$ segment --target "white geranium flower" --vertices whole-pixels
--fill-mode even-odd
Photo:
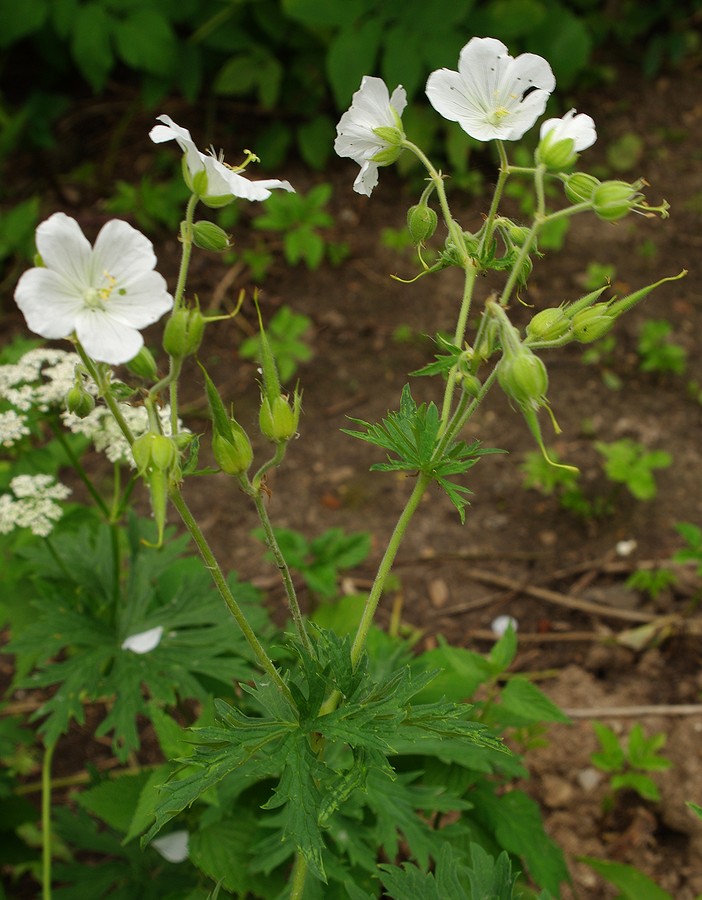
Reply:
[[[391,96],[387,87],[382,79],[370,76],[364,76],[359,90],[353,94],[351,107],[342,116],[337,126],[337,136],[334,146],[335,152],[341,157],[350,157],[362,168],[354,183],[354,191],[369,196],[378,181],[378,166],[392,164],[400,154],[399,142],[403,136],[400,117],[407,104],[406,92],[402,86],[396,87]]]
[[[459,56],[458,71],[443,69],[431,73],[427,82],[426,93],[433,107],[448,120],[457,122],[466,133],[479,141],[520,139],[544,111],[549,95],[555,87],[555,78],[547,60],[529,52],[512,59],[504,43],[492,38],[472,38],[463,48]]]
[[[206,191],[207,198],[221,199],[220,206],[227,202],[226,198],[237,197],[253,201],[267,200],[274,188],[294,192],[292,185],[287,181],[272,179],[251,181],[213,155],[202,153],[194,143],[188,130],[178,125],[167,115],[160,115],[156,119],[163,123],[152,128],[149,135],[153,142],[159,143],[175,139],[183,152],[190,177],[193,181],[200,172],[206,174]]]
[[[159,645],[163,635],[164,630],[163,626],[158,626],[143,632],[137,633],[127,637],[123,642],[121,646],[121,650],[127,650],[137,654],[145,654],[151,652]]]
[[[173,306],[173,298],[167,293],[165,279],[154,270],[156,259],[151,241],[126,222],[114,219],[103,225],[93,248],[75,220],[62,213],[56,213],[36,228],[36,245],[44,266],[27,270],[20,278],[15,293],[15,299],[31,331],[48,339],[67,338],[74,333],[89,356],[96,360],[114,365],[129,362],[144,345],[140,330],[155,322]]]

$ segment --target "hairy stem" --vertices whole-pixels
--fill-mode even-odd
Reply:
[[[185,501],[179,488],[171,488],[170,498],[197,547],[204,562],[220,594],[243,634],[261,668],[267,673],[280,691],[293,706],[293,698],[286,684],[251,627],[238,603],[234,597],[223,573],[205,537]]]

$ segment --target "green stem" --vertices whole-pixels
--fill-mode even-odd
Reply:
[[[498,178],[487,219],[484,224],[482,237],[478,252],[479,257],[481,259],[490,241],[494,230],[494,224],[506,181],[510,173],[510,168],[503,142],[498,140],[495,142],[500,158],[500,166]]]
[[[259,664],[290,703],[294,705],[292,694],[248,622],[241,608],[234,597],[223,573],[204,535],[194,518],[178,487],[171,489],[170,498],[197,547],[208,571],[225,603],[237,623]]]
[[[394,530],[389,540],[364,607],[361,619],[351,649],[351,660],[353,667],[357,666],[363,652],[369,631],[387,578],[390,572],[401,543],[411,519],[432,479],[430,475],[419,473],[414,488],[397,522]]]
[[[307,863],[303,855],[298,851],[296,855],[292,876],[289,900],[302,900],[307,871]]]
[[[463,294],[455,331],[453,342],[455,346],[460,346],[464,340],[478,269],[472,264],[466,266],[464,271],[465,275]],[[449,374],[445,389],[442,407],[440,434],[444,432],[448,424],[457,378],[457,374],[454,368]]]
[[[257,493],[259,493],[264,477],[269,470],[280,465],[284,457],[287,447],[286,442],[282,441],[276,445],[276,449],[272,458],[262,464],[251,480],[251,487]]]
[[[198,195],[192,194],[187,203],[184,220],[181,224],[181,230],[182,252],[178,278],[174,298],[174,311],[180,308],[183,300],[193,242],[192,233],[192,226],[195,209],[199,200]]]
[[[41,809],[42,831],[42,900],[51,900],[51,877],[52,855],[51,824],[51,770],[53,756],[56,744],[52,743],[45,748],[42,769],[42,798]]]
[[[118,403],[111,392],[108,379],[103,377],[94,362],[85,352],[80,342],[76,341],[75,345],[77,352],[89,373],[98,387],[100,395],[104,400],[110,410],[125,438],[131,447],[134,441],[134,437],[123,415]]]
[[[247,490],[252,498],[265,533],[266,542],[273,555],[276,565],[280,572],[281,577],[287,596],[289,608],[301,642],[309,654],[313,654],[313,648],[305,628],[304,621],[299,605],[290,570],[281,551],[260,490],[254,490],[250,484]]]

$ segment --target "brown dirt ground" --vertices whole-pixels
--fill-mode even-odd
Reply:
[[[699,451],[702,434],[702,406],[687,391],[687,382],[701,383],[702,277],[697,263],[702,245],[702,107],[699,66],[644,82],[637,72],[622,71],[616,83],[576,102],[598,122],[598,144],[582,158],[583,168],[604,164],[606,146],[630,131],[643,138],[643,151],[637,166],[623,177],[645,176],[653,203],[665,196],[672,206],[669,222],[635,217],[610,225],[583,216],[573,223],[563,251],[536,264],[525,301],[538,309],[580,296],[584,272],[591,261],[616,266],[615,289],[620,294],[687,267],[688,278],[664,286],[616,326],[617,350],[610,365],[625,385],[619,392],[604,386],[599,366],[582,366],[580,347],[568,347],[549,356],[550,399],[563,433],[547,441],[564,458],[581,467],[587,490],[594,495],[606,489],[593,442],[628,437],[673,454],[674,466],[659,473],[657,498],[642,504],[619,492],[612,516],[585,522],[560,509],[556,500],[524,489],[519,464],[534,445],[523,421],[496,392],[470,424],[468,436],[510,452],[481,460],[467,480],[475,495],[463,527],[445,497],[432,492],[422,505],[398,557],[403,622],[421,630],[428,647],[441,635],[456,644],[487,650],[489,622],[500,612],[517,617],[522,644],[514,669],[535,674],[547,694],[573,714],[573,724],[548,729],[548,745],[526,753],[531,776],[525,788],[544,808],[547,829],[567,853],[574,883],[572,896],[592,900],[616,896],[577,856],[588,855],[637,865],[679,900],[690,900],[702,892],[702,825],[684,806],[686,799],[702,803],[701,714],[636,713],[633,707],[698,704],[702,687],[699,610],[691,600],[699,585],[687,578],[653,602],[624,588],[625,576],[642,560],[665,561],[681,544],[673,526],[679,521],[702,524]],[[408,286],[391,281],[389,274],[413,275],[413,261],[379,244],[382,227],[402,228],[407,207],[417,199],[387,170],[371,201],[352,193],[353,163],[337,160],[323,178],[295,169],[285,174],[303,191],[322,179],[333,181],[334,240],[347,241],[351,254],[341,266],[312,272],[277,267],[263,285],[263,308],[268,317],[283,303],[312,318],[314,359],[299,370],[305,401],[300,439],[291,444],[284,467],[271,480],[270,514],[276,525],[295,528],[312,537],[333,526],[373,533],[372,557],[350,579],[346,587],[366,587],[409,488],[405,478],[367,472],[378,456],[374,449],[340,433],[350,415],[374,422],[396,406],[407,373],[428,362],[434,350],[425,335],[452,328],[460,291],[460,273],[451,270]],[[657,805],[626,795],[605,813],[606,782],[594,774],[589,755],[598,747],[589,720],[596,715],[624,734],[638,720],[649,734],[664,731],[672,769],[656,776],[663,799]],[[270,606],[281,609],[282,596],[249,535],[256,522],[244,499],[218,477],[189,483],[187,493],[224,565],[267,587]],[[224,395],[235,402],[242,423],[255,421],[254,366],[237,358],[235,346],[255,324],[250,307],[243,318],[210,329],[203,355]],[[646,318],[667,319],[690,356],[685,377],[640,373],[635,350],[639,328]],[[633,623],[616,615],[622,611],[687,617],[672,633],[636,652],[618,644],[615,637]],[[225,282],[227,270],[215,257],[200,255],[193,265],[191,287],[205,303]],[[455,197],[455,212],[465,228],[476,228],[487,200]],[[564,595],[612,606],[610,617],[568,608],[558,600]],[[164,274],[176,266],[177,243],[167,239],[157,248]],[[435,384],[413,378],[414,395],[425,400],[437,397]],[[186,398],[198,403],[203,386],[193,367]],[[136,173],[149,163],[150,145],[144,144],[132,163]],[[618,558],[614,547],[622,540],[637,541],[632,556]],[[498,281],[487,277],[477,297],[483,300]],[[394,340],[397,326],[409,326],[411,340]],[[529,588],[550,588],[550,599],[527,594]],[[243,226],[235,232],[239,247],[251,240]],[[167,108],[179,122],[188,122],[187,111]],[[630,707],[631,712],[607,717],[611,707]],[[226,295],[233,298],[246,279],[231,284]],[[390,597],[380,612],[380,623],[388,621]],[[142,137],[151,122],[146,115],[138,124]],[[81,193],[72,212],[81,217]],[[640,251],[654,246],[653,260]]]

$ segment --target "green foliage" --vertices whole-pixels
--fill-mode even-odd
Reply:
[[[332,249],[333,245],[327,243],[319,230],[329,228],[334,221],[325,208],[331,197],[332,187],[327,182],[318,185],[306,194],[281,192],[272,194],[267,201],[263,212],[254,219],[254,228],[282,233],[284,257],[291,266],[303,261],[311,271],[317,269],[324,259],[326,249],[328,260],[331,256],[336,262],[340,262],[343,257],[338,248]]]
[[[686,365],[686,352],[684,348],[670,339],[672,331],[672,326],[667,320],[648,320],[643,324],[639,336],[637,350],[640,360],[640,367],[643,372],[670,373],[681,375],[685,372]]]
[[[672,896],[658,886],[647,876],[634,867],[608,860],[603,860],[591,857],[579,857],[579,859],[601,875],[604,879],[617,888],[621,900],[673,900]]]
[[[583,283],[583,287],[588,291],[593,291],[600,287],[611,284],[612,280],[616,277],[616,269],[613,265],[594,262],[588,264]]]
[[[672,765],[671,761],[657,753],[666,743],[666,735],[660,732],[647,739],[640,724],[636,723],[629,733],[626,745],[621,742],[613,730],[599,722],[593,721],[593,727],[602,749],[591,756],[592,762],[603,771],[610,774],[609,784],[613,792],[627,789],[634,790],[644,799],[656,802],[660,799],[658,788],[648,773],[666,770]]]
[[[607,477],[614,482],[624,484],[635,498],[641,500],[649,500],[656,496],[657,489],[654,474],[655,469],[668,468],[672,463],[672,456],[665,451],[649,451],[640,444],[630,439],[622,439],[611,443],[596,442],[595,446],[604,458]]]
[[[181,558],[183,543],[174,541],[158,551],[145,547],[141,540],[152,533],[152,525],[133,520],[127,533],[106,525],[84,524],[76,534],[66,528],[55,530],[50,546],[31,544],[18,552],[32,565],[35,619],[10,644],[9,650],[17,655],[20,670],[25,669],[25,656],[37,670],[21,682],[26,688],[57,686],[37,712],[45,744],[54,744],[72,720],[85,721],[84,703],[111,697],[110,707],[98,730],[99,736],[112,732],[113,750],[122,761],[139,746],[136,718],[148,710],[142,684],[155,703],[172,707],[179,698],[207,699],[209,685],[218,684],[225,692],[233,679],[246,678],[251,667],[242,637],[230,633],[228,613],[210,585],[208,574],[196,558]],[[160,643],[148,653],[121,649],[126,638],[160,626],[164,629]],[[115,549],[123,556],[124,571],[115,568]],[[244,598],[255,599],[249,590],[240,588]],[[265,628],[265,615],[258,613],[259,627]]]
[[[39,196],[33,196],[15,205],[0,217],[0,266],[16,257],[24,262],[32,260],[34,252],[34,233],[40,217],[40,200]]]
[[[702,577],[702,529],[691,523],[677,523],[675,527],[678,532],[686,543],[685,547],[674,554],[673,560],[682,563],[693,562],[697,565],[696,573],[698,577]]]
[[[663,567],[649,569],[638,569],[631,574],[625,583],[627,588],[645,592],[649,597],[655,601],[664,590],[677,583],[677,576],[673,570]]]
[[[105,201],[105,208],[114,215],[133,215],[139,227],[148,233],[153,233],[165,228],[172,232],[177,230],[180,220],[180,209],[187,200],[189,192],[179,172],[177,176],[169,180],[154,181],[149,175],[145,175],[135,184],[120,180],[116,182],[114,195]]]
[[[344,430],[347,434],[387,450],[388,463],[377,463],[371,466],[371,471],[397,471],[420,472],[437,483],[447,495],[457,510],[463,523],[468,502],[466,495],[472,493],[468,488],[450,481],[450,476],[466,473],[483,455],[504,451],[492,448],[480,449],[480,442],[455,441],[447,447],[442,447],[439,414],[435,403],[417,405],[411,394],[410,388],[407,384],[403,389],[399,412],[390,414],[379,424],[374,425],[358,419],[350,419],[356,424],[365,428],[366,432]],[[394,460],[390,454],[394,454],[398,457]]]
[[[330,528],[318,537],[309,541],[300,533],[291,529],[278,528],[274,530],[277,542],[288,566],[300,574],[311,591],[323,599],[332,599],[337,596],[339,575],[342,570],[351,569],[364,561],[370,552],[371,536],[369,532],[360,532],[346,535],[341,528]],[[257,538],[265,542],[265,534],[263,529],[256,529],[254,533]],[[267,559],[273,559],[272,555],[267,552]]]
[[[296,372],[300,364],[309,361],[312,357],[312,350],[303,339],[309,331],[312,323],[307,316],[294,312],[289,306],[282,306],[269,321],[266,327],[266,333],[271,350],[277,366],[281,383],[289,382]],[[242,342],[239,348],[239,355],[245,359],[260,359],[261,345],[260,334],[256,334]]]

